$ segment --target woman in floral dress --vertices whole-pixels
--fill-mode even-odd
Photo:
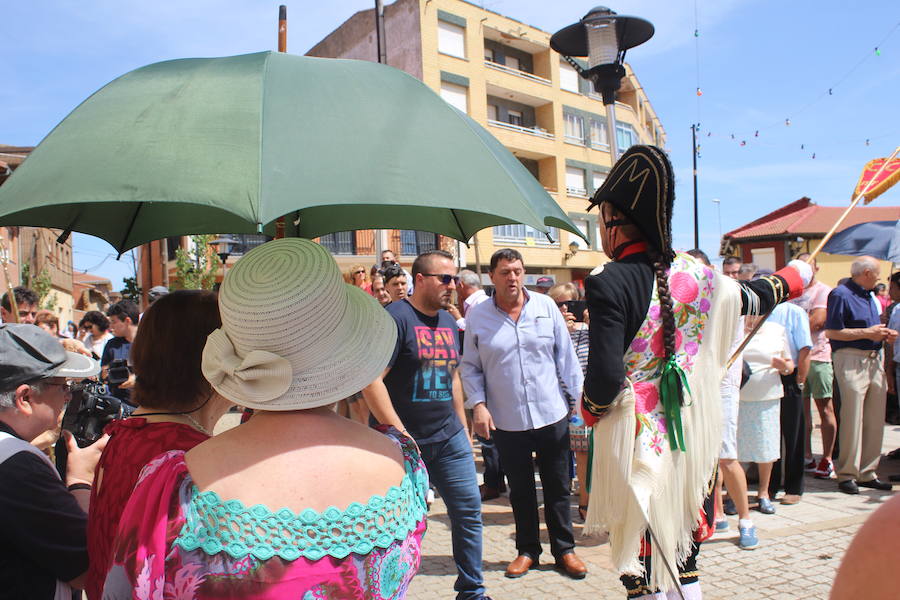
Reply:
[[[768,277],[741,284],[721,276],[687,254],[676,254],[672,248],[671,223],[674,193],[673,169],[665,154],[654,146],[633,146],[617,162],[591,202],[601,209],[600,230],[604,249],[613,261],[595,269],[585,282],[590,320],[590,350],[582,405],[586,423],[595,424],[591,495],[585,532],[609,531],[613,559],[630,598],[665,598],[665,592],[679,585],[686,598],[701,598],[696,561],[698,542],[708,536],[712,515],[702,509],[708,497],[721,443],[721,409],[719,391],[738,316],[747,313],[762,313],[803,289],[802,269],[807,280],[813,275],[808,267],[788,267]],[[678,582],[672,581],[665,563],[678,570]]]
[[[335,402],[361,389],[384,370],[396,342],[396,325],[375,300],[359,288],[345,283],[331,255],[312,241],[291,238],[272,241],[249,251],[227,274],[218,297],[222,326],[209,335],[203,353],[202,372],[218,394],[256,412],[248,421],[189,450],[162,453],[144,468],[121,518],[103,593],[103,599],[332,599],[373,600],[403,598],[419,566],[425,525],[427,476],[414,442],[395,430],[377,431],[339,416],[332,408]]]

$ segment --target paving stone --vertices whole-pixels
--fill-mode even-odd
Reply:
[[[752,515],[762,545],[755,551],[743,551],[737,545],[737,519],[730,516],[731,533],[718,535],[702,546],[699,562],[704,599],[709,600],[778,599],[827,599],[837,568],[853,536],[868,515],[890,497],[890,493],[866,491],[855,497],[837,492],[836,480],[822,480],[807,476],[805,493],[800,504],[788,506],[777,504],[777,515],[763,515],[753,510]],[[540,558],[549,563],[519,579],[511,580],[503,576],[507,563],[515,557],[514,526],[508,498],[504,497],[483,505],[485,580],[488,592],[494,599],[539,600],[580,597],[591,598],[624,598],[624,590],[609,558],[609,547],[605,536],[581,537],[581,525],[575,525],[576,551],[589,567],[589,574],[583,581],[572,580],[553,570],[545,528],[541,529],[545,554]],[[432,507],[423,550],[422,568],[412,583],[408,596],[412,600],[452,599],[456,570],[450,553],[451,545],[449,523],[443,502],[438,498]],[[900,447],[900,427],[885,427],[884,452]],[[900,473],[900,460],[883,460],[879,472],[881,477]],[[814,432],[813,449],[821,449],[818,426]]]

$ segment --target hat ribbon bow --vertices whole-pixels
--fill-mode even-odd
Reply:
[[[257,403],[265,403],[281,396],[289,389],[293,376],[291,364],[288,360],[274,353],[263,350],[252,350],[243,357],[238,355],[231,340],[223,330],[217,328],[209,335],[203,352],[202,363],[202,372],[213,387],[225,396],[237,402],[246,401]]]

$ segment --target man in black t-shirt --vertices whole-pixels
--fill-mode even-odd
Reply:
[[[111,395],[130,404],[130,388],[133,384],[133,376],[125,372],[124,365],[130,364],[129,358],[131,345],[137,332],[139,319],[139,311],[137,305],[130,301],[125,300],[112,304],[107,314],[110,324],[110,330],[115,337],[107,342],[101,358],[102,377],[108,384]],[[111,374],[110,369],[113,361],[119,361]]]
[[[459,360],[459,332],[455,321],[444,308],[449,305],[458,280],[452,255],[439,249],[421,254],[411,266],[415,292],[413,296],[392,303],[386,308],[398,325],[398,339],[393,356],[382,376],[363,391],[371,412],[379,422],[392,425],[416,440],[432,482],[446,503],[451,525],[454,558],[458,573],[455,588],[458,600],[475,600],[486,598],[482,575],[482,536],[481,503],[471,446],[465,422],[462,389],[457,368]]]

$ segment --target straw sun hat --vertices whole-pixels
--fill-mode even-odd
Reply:
[[[396,323],[374,298],[359,288],[345,283],[337,264],[324,248],[311,241],[297,238],[285,238],[260,245],[243,256],[226,275],[219,294],[222,327],[210,334],[203,352],[202,371],[216,391],[236,404],[255,409],[277,411],[301,410],[327,405],[354,394],[373,381],[386,367],[394,348],[397,336]]]

